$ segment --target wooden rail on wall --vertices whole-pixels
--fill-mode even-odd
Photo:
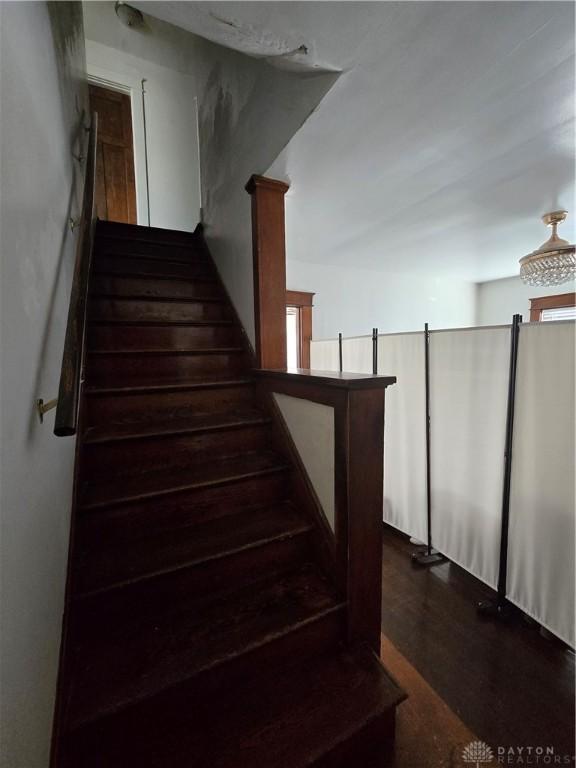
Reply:
[[[96,220],[95,213],[96,145],[97,141],[97,114],[93,113],[91,119],[82,207],[76,251],[76,256],[67,322],[54,430],[55,436],[67,436],[76,434],[80,394],[81,374],[83,364],[87,294],[92,250]]]
[[[278,393],[334,407],[334,443],[335,529],[337,573],[347,599],[348,638],[352,642],[367,642],[379,654],[381,623],[381,591],[383,479],[384,421],[384,402],[385,388],[397,382],[395,377],[302,370],[291,372],[280,370],[257,370],[256,375],[270,393]]]

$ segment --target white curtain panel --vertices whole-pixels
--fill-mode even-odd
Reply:
[[[343,340],[343,371],[351,373],[360,373],[371,374],[373,369],[372,354],[372,341],[371,337],[354,337]]]
[[[384,521],[406,533],[423,541],[427,539],[426,516],[425,431],[425,390],[424,337],[422,333],[380,336],[378,340],[378,374],[397,376],[397,383],[386,389],[384,464]]]
[[[430,386],[432,537],[435,548],[491,586],[496,587],[498,574],[504,458],[510,347],[510,327],[489,327],[476,329],[433,332],[430,339]]]
[[[337,340],[313,340],[311,343],[311,359],[310,364],[312,370],[321,371],[339,371],[339,352]]]
[[[575,502],[574,472],[575,462],[575,323],[526,324],[520,328],[513,449],[508,568],[508,598],[574,648],[575,596],[574,592]]]

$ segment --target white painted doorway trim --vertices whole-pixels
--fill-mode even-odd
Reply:
[[[113,71],[88,63],[87,68],[87,79],[89,84],[97,85],[129,95],[131,102],[136,198],[137,221],[139,225],[148,225],[148,200],[146,180],[146,160],[143,106],[142,102],[141,81],[126,75],[120,75]]]

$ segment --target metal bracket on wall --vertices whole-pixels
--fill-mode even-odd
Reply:
[[[42,398],[36,399],[36,407],[38,414],[40,423],[43,424],[43,420],[44,414],[56,407],[58,401],[57,397],[46,402]]]

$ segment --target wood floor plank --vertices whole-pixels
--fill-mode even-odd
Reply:
[[[476,611],[477,603],[493,596],[492,590],[460,567],[448,561],[428,569],[413,569],[409,557],[414,548],[406,537],[385,526],[384,535],[382,625],[385,634],[458,716],[482,739],[492,745],[551,745],[561,755],[574,755],[574,682],[575,656],[563,643],[547,640],[539,634],[538,627],[521,621],[510,624],[481,620]]]

